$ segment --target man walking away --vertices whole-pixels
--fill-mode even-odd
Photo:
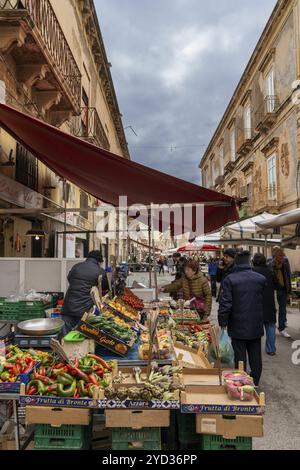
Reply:
[[[279,247],[274,247],[272,251],[273,258],[271,261],[270,265],[275,274],[277,282],[277,299],[279,307],[278,319],[280,335],[286,338],[291,338],[291,337],[286,330],[287,318],[287,304],[289,296],[291,293],[291,272],[290,265],[288,259],[285,255],[284,251]]]
[[[211,286],[212,296],[215,297],[216,297],[217,293],[217,274],[218,268],[217,261],[214,259],[210,258],[210,260],[208,266],[208,272],[210,280]]]
[[[266,280],[264,276],[252,271],[250,264],[250,254],[247,250],[236,254],[234,271],[225,278],[221,294],[218,315],[219,325],[223,328],[228,328],[228,333],[231,338],[235,356],[235,367],[238,368],[239,361],[243,361],[246,371],[248,357],[254,384],[258,387],[262,371],[261,339],[264,335],[263,324],[263,298],[266,286]]]
[[[159,274],[161,274],[161,272],[164,276],[164,261],[162,257],[161,256],[158,262],[159,270]]]
[[[260,253],[256,253],[253,259],[253,270],[258,273],[262,275],[266,278],[267,284],[263,299],[264,323],[265,330],[266,334],[266,353],[271,356],[276,356],[276,316],[275,293],[275,289],[277,285],[276,280],[274,273],[267,265],[267,261],[265,256]]]
[[[174,269],[174,263],[173,256],[169,256],[167,260],[168,270],[169,274],[172,274]]]

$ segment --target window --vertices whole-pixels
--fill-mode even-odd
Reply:
[[[230,145],[231,161],[233,161],[233,163],[236,159],[236,134],[235,127],[233,127],[230,131]]]
[[[219,148],[219,161],[220,175],[223,176],[224,174],[224,146],[222,143]]]
[[[274,69],[272,66],[266,76],[266,104],[267,112],[272,114],[275,110],[275,84]]]
[[[251,139],[252,132],[251,131],[251,107],[249,102],[245,107],[244,110],[244,134],[245,140],[247,140]]]
[[[80,195],[80,208],[83,209],[87,209],[89,204],[88,201],[88,197],[87,193],[81,192]],[[80,215],[84,218],[88,220],[89,216],[89,215],[88,211],[82,210],[81,209]]]
[[[277,196],[277,185],[276,164],[276,155],[274,154],[268,158],[267,162],[268,182],[268,194],[269,200],[275,200]]]
[[[20,144],[17,144],[16,157],[16,173],[15,180],[33,190],[38,191],[38,163],[36,158]]]

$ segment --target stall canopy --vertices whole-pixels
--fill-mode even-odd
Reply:
[[[264,212],[262,214],[235,222],[236,223],[225,225],[221,231],[221,239],[238,239],[242,241],[247,238],[254,238],[258,236],[259,232],[257,224],[274,218],[275,215]]]
[[[202,251],[209,252],[216,251],[220,251],[220,247],[215,245],[210,244],[206,244],[193,243],[189,244],[188,244],[182,247],[177,250],[179,252],[191,252]]]
[[[215,230],[231,220],[236,220],[237,214],[235,200],[225,195],[201,187],[118,156],[73,136],[4,104],[0,104],[0,126],[58,175],[70,181],[88,193],[99,199],[115,206],[119,205],[119,195],[128,197],[128,205],[137,204],[186,204],[197,203],[205,205],[205,231],[209,232]]]
[[[272,230],[275,228],[291,225],[300,223],[300,210],[298,207],[297,209],[277,215],[277,216],[274,215],[266,220],[257,221],[256,223],[257,225],[259,230],[263,231],[267,231]]]

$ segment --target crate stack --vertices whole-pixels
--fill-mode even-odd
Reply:
[[[41,301],[21,301],[13,302],[6,299],[0,299],[0,321],[22,321],[34,319],[45,318],[45,304]]]

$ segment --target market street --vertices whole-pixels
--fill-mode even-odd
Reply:
[[[272,358],[263,353],[263,373],[260,386],[260,390],[265,392],[266,396],[265,437],[261,439],[253,439],[253,448],[257,450],[290,450],[300,448],[300,438],[299,434],[300,422],[300,394],[299,381],[300,365],[293,365],[291,357],[293,352],[292,347],[292,343],[296,340],[300,340],[300,313],[298,309],[294,308],[290,308],[288,318],[288,330],[293,339],[287,339],[277,336],[277,355]],[[130,286],[134,279],[138,282],[148,283],[149,276],[147,272],[139,274],[135,273],[130,275]],[[170,282],[175,278],[166,274],[158,276],[158,285],[161,286]],[[212,318],[216,323],[218,304],[214,301],[213,308]]]

